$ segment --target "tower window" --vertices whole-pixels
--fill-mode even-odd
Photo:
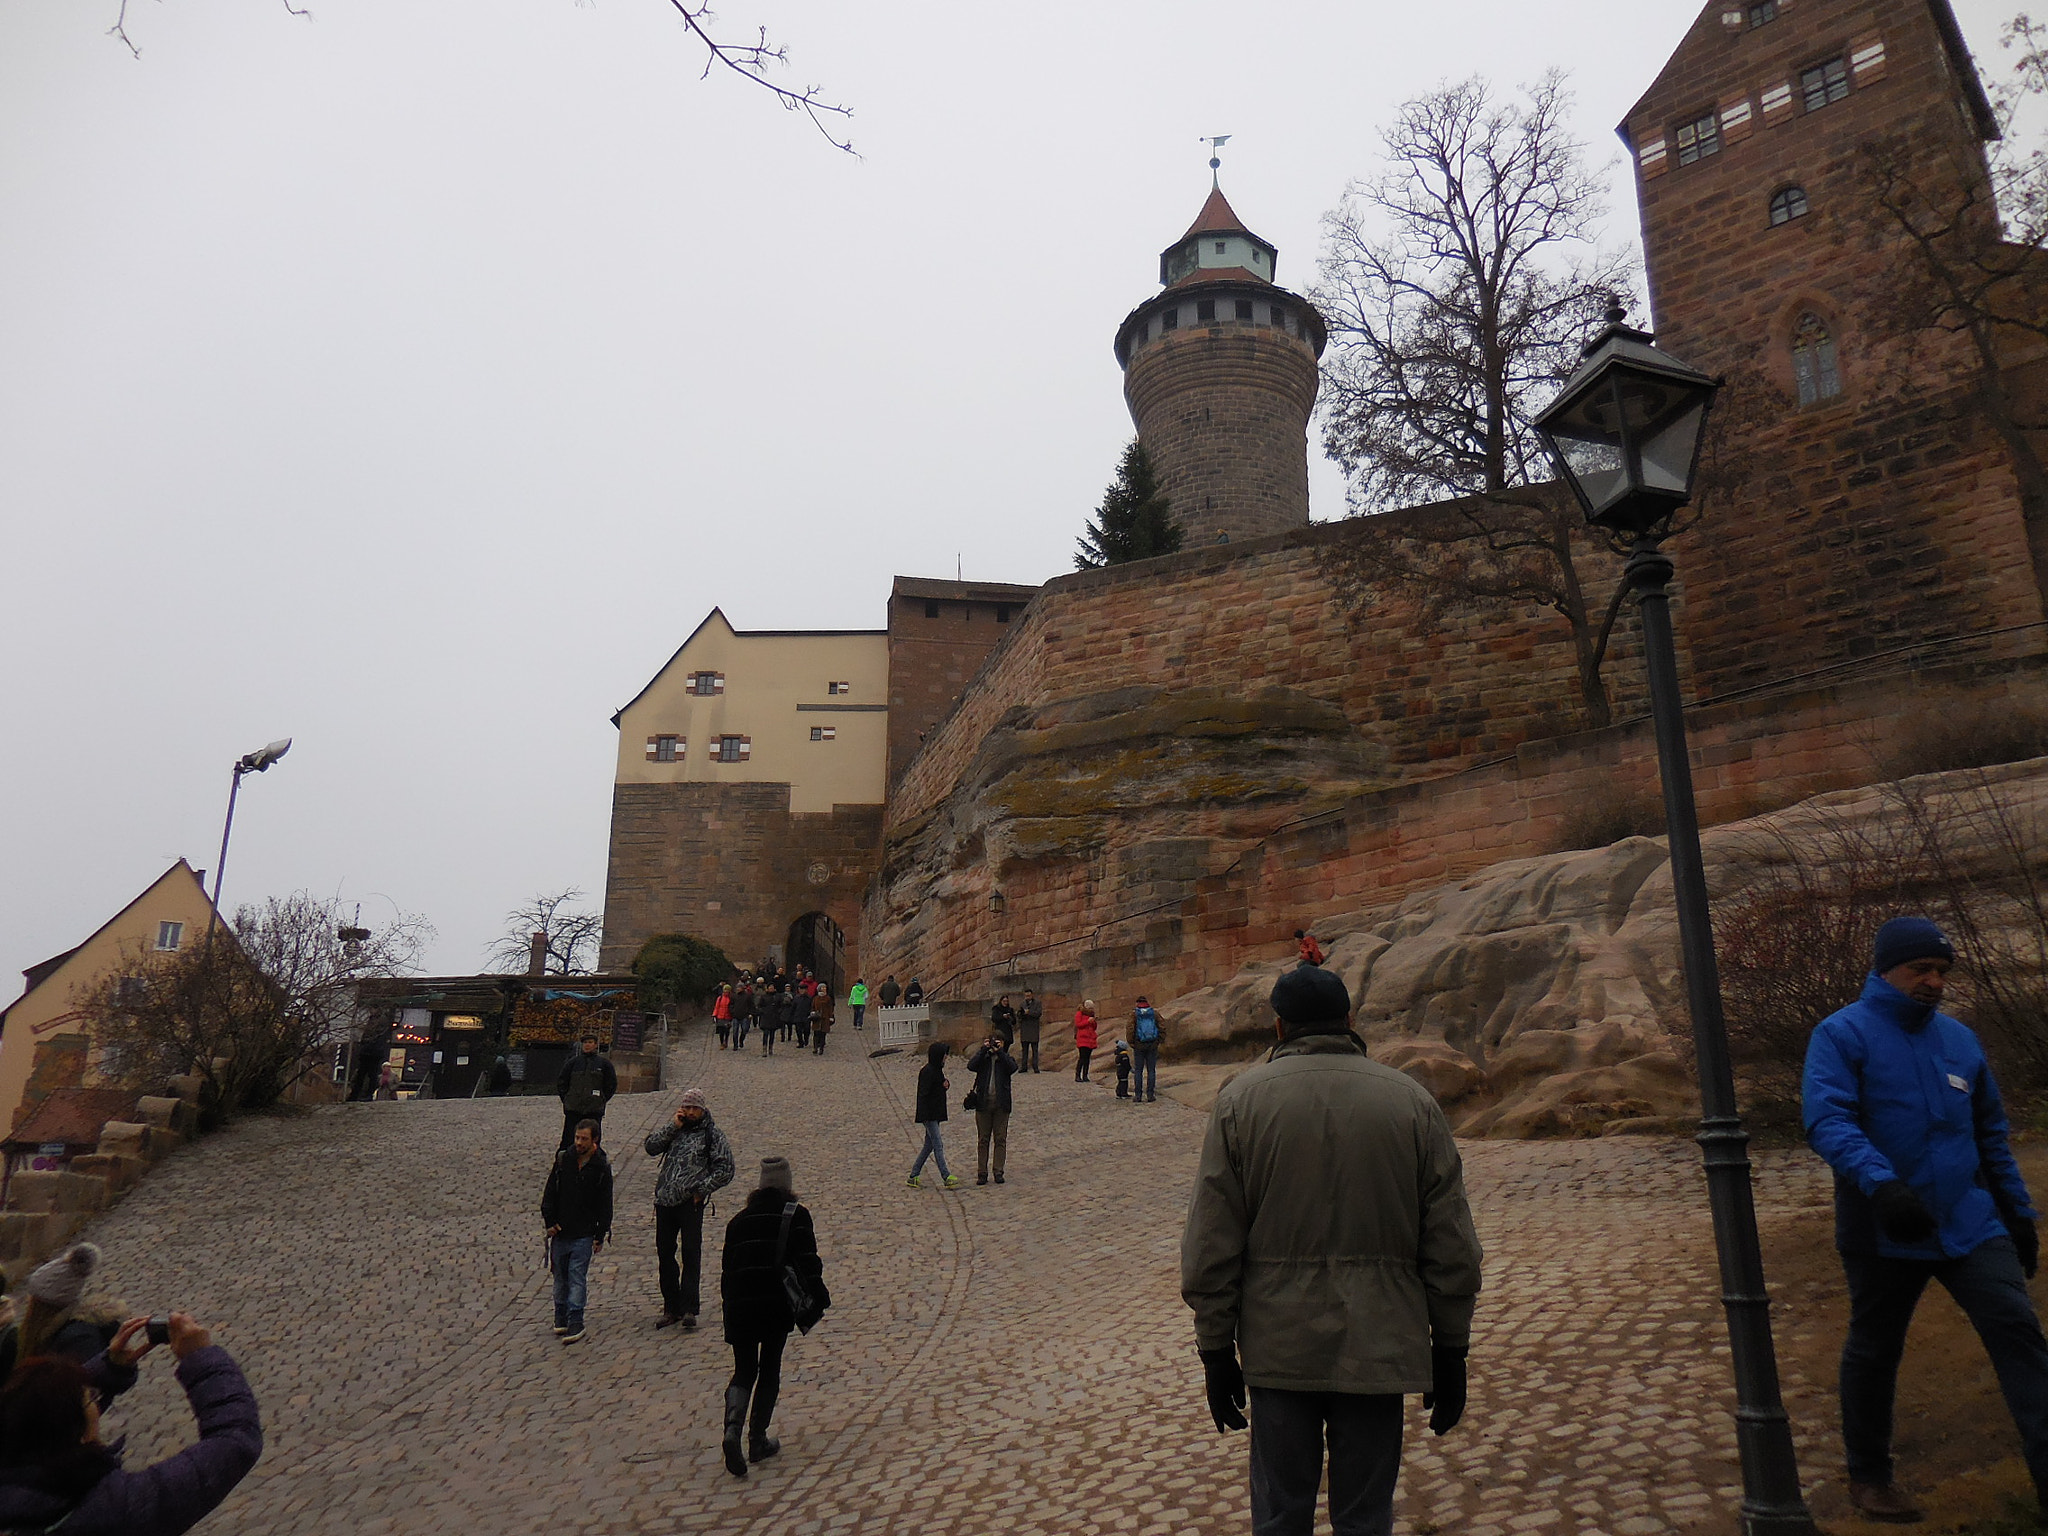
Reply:
[[[1176,329],[1178,322],[1178,312],[1176,308],[1170,308],[1162,312],[1160,316],[1162,332]]]
[[[1235,318],[1241,322],[1251,322],[1254,317],[1254,307],[1251,300],[1238,300],[1235,304]]]
[[[1760,0],[1760,3],[1754,3],[1748,6],[1748,26],[1752,29],[1762,26],[1777,18],[1777,0]]]
[[[1000,604],[996,606],[995,614],[997,623],[1008,623],[1011,616],[1011,607],[1007,604]]]
[[[750,757],[750,737],[729,735],[716,738],[713,748],[713,755],[717,761],[727,763],[747,761]]]
[[[1849,78],[1845,57],[1838,56],[1801,71],[1800,80],[1805,111],[1814,111],[1843,98],[1849,93]]]
[[[1675,136],[1678,148],[1678,164],[1685,165],[1716,154],[1721,146],[1717,114],[1710,112],[1677,128]]]
[[[1842,394],[1836,345],[1824,321],[1816,314],[1809,312],[1801,317],[1793,333],[1792,359],[1799,404],[1804,408],[1837,397]]]
[[[1808,198],[1801,187],[1793,186],[1781,189],[1772,196],[1769,205],[1769,221],[1772,226],[1777,226],[1805,216],[1809,211]]]
[[[649,760],[664,763],[671,763],[679,760],[682,738],[671,734],[662,734],[649,738],[647,756]]]
[[[851,689],[849,681],[828,681],[828,696],[841,696],[850,694]]]
[[[155,947],[158,951],[175,952],[181,948],[184,923],[177,921],[160,921]]]
[[[1196,309],[1196,317],[1199,322],[1213,322],[1216,318],[1216,306],[1214,300],[1202,300],[1197,302]]]
[[[1278,328],[1286,329],[1287,321],[1287,313],[1283,306],[1273,305],[1270,312],[1272,325]]]
[[[725,679],[723,674],[711,671],[700,671],[693,674],[686,680],[685,692],[705,697],[722,694],[725,689]]]
[[[1226,242],[1219,240],[1214,243],[1214,252],[1219,255],[1224,254],[1226,250]]]
[[[831,741],[836,739],[836,726],[814,726],[810,728],[809,739],[813,741]]]

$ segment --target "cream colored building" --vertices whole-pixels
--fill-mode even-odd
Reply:
[[[885,800],[889,685],[888,633],[884,630],[737,631],[716,607],[644,689],[613,718],[620,734],[617,785],[774,783],[789,785],[789,812],[829,813],[838,805],[878,805]]]
[[[125,963],[203,943],[211,907],[200,876],[182,858],[146,890],[79,945],[26,970],[24,994],[0,1014],[0,1129],[10,1129],[18,1123],[36,1066],[38,1047],[58,1043],[58,1050],[43,1052],[46,1060],[70,1055],[74,1065],[61,1082],[37,1082],[38,1095],[58,1086],[101,1087],[91,1026],[78,1010],[88,993],[106,975]],[[66,1052],[63,1047],[82,1043],[83,1051]]]

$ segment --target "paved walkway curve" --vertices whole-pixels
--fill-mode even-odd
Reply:
[[[1177,1276],[1178,1237],[1204,1118],[1175,1103],[1133,1106],[1057,1071],[1018,1079],[1009,1185],[973,1188],[973,1120],[956,1112],[947,1149],[967,1188],[907,1190],[915,1054],[866,1057],[870,1036],[836,1030],[828,1056],[721,1052],[695,1027],[671,1053],[671,1082],[702,1085],[740,1154],[742,1175],[707,1224],[706,1328],[653,1332],[652,1164],[637,1143],[672,1111],[673,1093],[617,1099],[607,1120],[620,1209],[614,1244],[593,1266],[589,1338],[566,1348],[551,1337],[536,1203],[560,1120],[552,1098],[337,1106],[297,1119],[256,1121],[177,1154],[94,1226],[113,1286],[139,1310],[193,1309],[246,1365],[262,1403],[269,1446],[260,1468],[201,1531],[252,1533],[856,1532],[1013,1533],[1022,1536],[1246,1531],[1245,1442],[1208,1426]],[[1687,1141],[1465,1144],[1487,1264],[1467,1427],[1432,1441],[1412,1404],[1400,1530],[1490,1536],[1526,1531],[1634,1536],[1681,1530],[1733,1506],[1734,1464],[1725,1354],[1697,1153]],[[716,1446],[729,1353],[718,1334],[715,1271],[721,1230],[766,1152],[787,1154],[817,1225],[836,1307],[786,1354],[781,1456],[738,1481],[723,1472]],[[191,1423],[166,1366],[153,1359],[111,1428],[131,1434],[130,1458],[150,1460],[186,1442]],[[1767,1220],[1821,1219],[1826,1180],[1809,1157],[1794,1152],[1761,1158],[1758,1199]],[[1808,1478],[1826,1474],[1832,1450],[1809,1430],[1800,1437]]]

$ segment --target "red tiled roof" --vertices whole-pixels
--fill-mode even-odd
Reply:
[[[62,1088],[54,1091],[6,1139],[6,1145],[60,1143],[73,1147],[97,1147],[102,1127],[110,1120],[130,1120],[136,1111],[139,1095],[124,1089]]]
[[[1198,234],[1228,231],[1250,234],[1250,232],[1238,218],[1217,185],[1212,191],[1194,222],[1183,236],[1183,241]]]

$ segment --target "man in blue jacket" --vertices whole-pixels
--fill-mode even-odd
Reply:
[[[1873,969],[1857,1002],[1821,1021],[1809,1043],[1803,1083],[1804,1121],[1810,1143],[1835,1172],[1836,1237],[1847,1277],[1852,1312],[1841,1367],[1842,1422],[1852,1502],[1866,1518],[1903,1522],[1921,1520],[1921,1512],[1892,1483],[1891,1445],[1896,1375],[1912,1313],[1929,1280],[1939,1280],[1970,1319],[1987,1349],[2020,1435],[2036,1491],[2048,1508],[2048,1350],[2026,1284],[2038,1267],[2037,1215],[2011,1152],[2003,1103],[1978,1039],[1968,1027],[1938,1010],[1954,950],[1935,924],[1920,916],[1887,921],[1876,935]]]

